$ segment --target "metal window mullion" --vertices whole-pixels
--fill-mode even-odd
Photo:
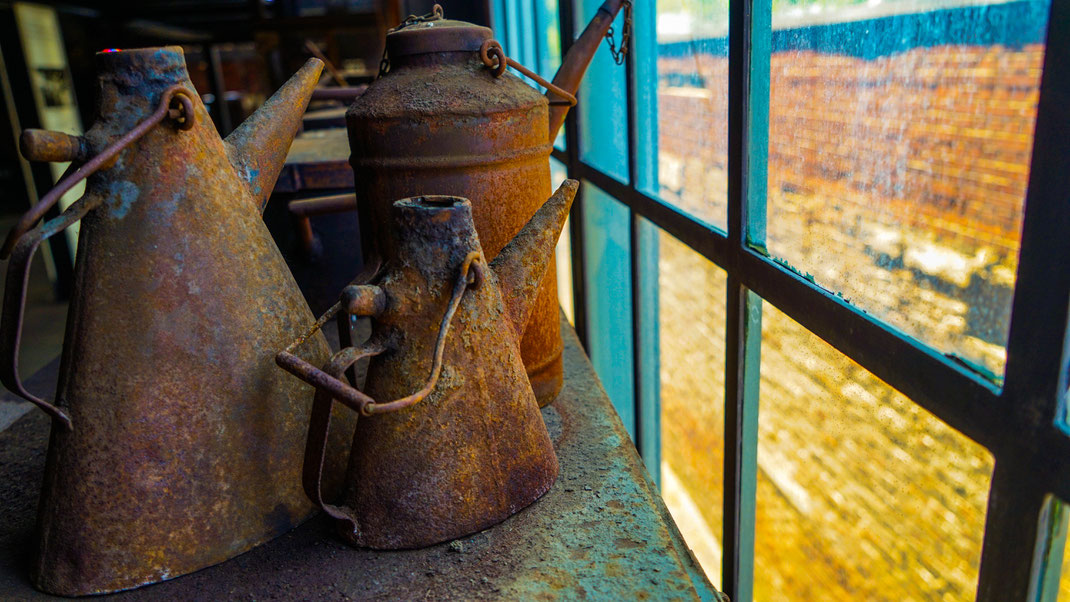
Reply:
[[[1038,576],[1028,559],[1034,558],[1040,534],[1045,528],[1040,519],[1045,503],[1046,491],[1031,479],[1022,477],[1030,470],[1028,459],[1023,457],[1007,458],[997,457],[988,500],[977,596],[978,602],[997,602],[1026,601],[1032,584]]]
[[[650,269],[647,255],[647,242],[642,235],[643,228],[638,213],[629,206],[629,252],[630,274],[633,395],[635,425],[635,445],[655,483],[660,486],[660,404],[658,387],[650,386],[657,382],[660,360],[657,342],[657,313],[651,311],[652,304],[656,310],[657,281],[647,282]],[[636,190],[638,175],[638,125],[635,46],[634,42],[624,58],[627,138],[628,185],[632,192]]]
[[[1066,111],[1070,103],[1070,2],[1056,0],[1052,5],[1040,87],[1034,138],[1008,344],[1006,378],[1002,399],[1005,412],[1021,417],[1020,427],[1032,432],[1049,428],[1056,419],[1058,401],[1066,389],[1067,319],[1070,312],[1070,112]]]
[[[730,273],[727,280],[726,325],[724,480],[723,486],[722,587],[731,600],[751,600],[753,591],[755,512],[757,466],[758,404],[761,338],[761,299],[745,288],[737,277]]]
[[[750,600],[753,592],[758,420],[761,335],[761,299],[743,286],[740,259],[749,239],[763,241],[765,228],[765,157],[768,96],[769,0],[737,0],[729,3],[728,129],[728,280],[726,310],[725,434],[722,582],[726,593],[732,600]]]
[[[1034,137],[1007,351],[1006,379],[999,404],[1001,433],[989,503],[978,588],[978,601],[1053,599],[1056,592],[1043,590],[1045,551],[1051,551],[1050,530],[1042,521],[1046,492],[1064,488],[1068,478],[1066,456],[1059,453],[1067,436],[1056,426],[1064,409],[1059,406],[1067,388],[1068,322],[1070,311],[1070,141],[1070,50],[1070,1],[1054,0],[1051,7],[1037,109]]]
[[[584,235],[584,190],[582,186],[578,190],[570,212],[570,248],[572,268],[573,312],[574,327],[582,345],[586,348],[589,343],[587,313],[586,274]],[[582,178],[581,171],[579,129],[580,107],[578,104],[570,109],[565,122],[565,138],[566,148],[564,161],[570,178]],[[573,43],[575,34],[575,0],[561,0],[558,11],[562,61]]]

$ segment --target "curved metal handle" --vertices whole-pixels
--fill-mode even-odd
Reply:
[[[180,85],[169,87],[163,94],[159,106],[153,114],[73,172],[63,178],[42,198],[22,216],[17,224],[13,227],[0,251],[0,259],[5,259],[10,255],[20,237],[30,230],[59,199],[77,183],[103,168],[110,167],[118,154],[166,118],[170,118],[182,130],[190,130],[195,123],[195,114],[191,98],[193,93]],[[178,100],[180,107],[171,107],[172,100]]]
[[[558,101],[550,101],[550,105],[573,106],[577,105],[577,98],[572,94],[559,87],[512,59],[506,56],[500,43],[492,38],[483,42],[480,48],[480,57],[485,66],[492,69],[492,74],[497,78],[503,75],[508,65],[538,83],[549,91],[563,99]]]
[[[30,266],[35,251],[43,241],[79,220],[103,202],[103,197],[93,196],[80,199],[59,216],[41,225],[17,240],[8,266],[4,294],[2,314],[0,318],[0,382],[17,395],[33,403],[63,425],[68,432],[74,429],[71,419],[62,409],[39,398],[26,390],[18,374],[18,363],[25,305],[25,298]]]
[[[354,538],[359,535],[359,528],[356,518],[348,507],[328,504],[324,499],[322,489],[322,480],[331,421],[331,413],[335,399],[329,390],[317,388],[311,413],[303,465],[302,482],[305,493],[313,503],[334,519],[346,524]],[[345,371],[359,360],[376,355],[384,350],[380,346],[366,346],[358,348],[351,347],[344,349],[332,357],[323,368],[323,372],[338,380],[342,379]]]
[[[81,219],[89,212],[102,204],[104,197],[87,195],[78,200],[59,216],[30,230],[59,199],[78,182],[99,170],[110,166],[119,153],[165,119],[170,118],[182,131],[192,128],[196,120],[190,92],[177,84],[165,91],[155,113],[80,167],[74,170],[69,169],[53,189],[25,213],[9,234],[0,253],[0,258],[11,257],[7,272],[2,313],[0,317],[0,382],[17,395],[35,404],[70,431],[74,429],[70,417],[60,408],[43,400],[26,390],[18,374],[18,362],[25,309],[25,299],[31,261],[36,250],[42,242]],[[172,100],[178,100],[180,107],[172,107]]]
[[[479,252],[475,251],[468,254],[464,260],[447,309],[441,321],[434,354],[431,372],[425,385],[418,391],[405,397],[388,402],[378,402],[363,392],[351,386],[340,378],[315,367],[294,354],[295,349],[344,308],[355,315],[373,315],[382,309],[382,304],[375,294],[367,295],[367,301],[339,301],[317,320],[311,329],[276,355],[276,362],[280,367],[322,391],[330,394],[338,401],[366,416],[396,411],[420,402],[432,392],[440,376],[445,345],[450,325],[465,291],[471,286],[478,287],[482,281],[483,261]],[[353,348],[348,348],[338,352],[337,356]]]

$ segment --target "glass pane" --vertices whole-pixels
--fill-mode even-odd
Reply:
[[[765,302],[762,331],[754,585],[755,600],[891,601],[910,600],[974,600],[993,459],[985,449],[946,425]]]
[[[1070,519],[1070,506],[1054,496],[1049,496],[1046,509],[1047,527],[1044,562],[1040,577],[1040,595],[1036,596],[1036,600],[1066,602],[1070,601],[1070,549],[1068,549],[1067,526]]]
[[[656,99],[645,113],[656,115],[656,122],[649,125],[656,137],[649,146],[657,152],[650,153],[657,160],[653,181],[639,181],[639,186],[645,191],[677,206],[701,220],[724,229],[727,221],[727,168],[728,0],[658,0],[656,7],[656,46],[647,50],[640,45],[637,69],[648,69],[647,75],[637,79],[646,87],[656,87]],[[643,27],[637,15],[637,28]],[[656,65],[646,65],[656,59]]]
[[[533,0],[535,8],[535,22],[537,33],[538,57],[536,71],[547,80],[552,80],[561,62],[560,26],[559,17],[558,0]],[[555,147],[565,150],[565,137],[562,129],[555,142]]]
[[[583,237],[587,327],[588,331],[587,351],[602,384],[630,435],[635,438],[635,420],[632,336],[632,320],[630,253],[630,235],[629,212],[627,207],[590,183],[585,182],[582,189],[584,222]]]
[[[1060,501],[1058,505],[1062,506],[1060,532],[1063,544],[1060,550],[1061,554],[1061,558],[1052,558],[1061,568],[1061,575],[1059,581],[1057,597],[1058,602],[1070,602],[1070,548],[1070,539],[1067,538],[1067,516],[1070,512],[1067,508],[1066,504]]]
[[[574,296],[572,278],[570,219],[566,219],[555,252],[558,297],[561,307],[570,323],[575,325],[574,310]],[[551,157],[550,161],[551,175],[551,187],[555,190],[567,177],[567,168],[563,163]]]
[[[768,249],[827,288],[943,352],[960,356],[997,381],[1003,372],[1024,197],[1028,175],[1049,1],[1043,0],[985,4],[966,2],[937,3],[871,0],[865,3],[774,2],[770,89],[768,188]]]
[[[660,339],[661,411],[661,490],[666,503],[685,540],[715,586],[720,586],[723,491],[725,305],[726,275],[724,271],[667,233],[659,232],[658,293]]]
[[[578,90],[580,150],[582,160],[622,182],[628,182],[628,160],[626,82],[625,66],[616,64],[604,42],[599,47]],[[575,35],[578,36],[597,12],[604,0],[577,0],[574,8],[577,19]],[[619,14],[615,27],[619,30],[622,18]]]

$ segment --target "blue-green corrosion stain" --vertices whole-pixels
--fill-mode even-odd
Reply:
[[[140,191],[138,187],[132,182],[124,180],[113,181],[109,186],[107,205],[112,216],[119,219],[125,218],[132,205],[138,198]]]
[[[239,169],[241,178],[248,183],[254,196],[259,197],[262,191],[262,185],[259,180],[260,169],[250,168],[244,165],[239,165],[238,168]]]

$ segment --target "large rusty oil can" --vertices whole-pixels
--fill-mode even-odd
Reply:
[[[569,179],[489,264],[473,225],[471,202],[458,197],[434,196],[403,199],[392,206],[393,241],[382,273],[369,284],[348,286],[339,302],[316,323],[310,334],[339,312],[372,317],[373,333],[366,345],[341,349],[321,370],[301,358],[299,338],[275,358],[281,367],[317,387],[306,452],[304,483],[306,494],[334,518],[341,535],[354,545],[390,549],[421,547],[464,536],[494,525],[531,504],[550,488],[559,472],[555,453],[521,360],[519,340],[579,183]],[[353,441],[342,505],[322,494],[321,477],[334,400],[361,414]],[[371,357],[365,388],[360,391],[342,380],[345,370],[363,357]]]
[[[175,577],[231,558],[294,527],[315,511],[301,489],[301,472],[312,390],[274,367],[274,354],[304,329],[312,315],[260,217],[323,65],[314,58],[224,142],[189,79],[181,47],[166,47],[98,53],[100,96],[97,120],[84,137],[28,130],[21,143],[29,159],[74,161],[68,176],[26,214],[9,236],[3,254],[10,253],[0,341],[0,378],[10,390],[40,406],[53,417],[31,572],[34,586],[49,593],[74,596],[123,590]],[[81,223],[74,281],[55,404],[37,398],[19,382],[17,362],[29,261],[40,242],[80,219]],[[86,194],[59,217],[33,226],[66,189],[88,175]],[[326,359],[330,355],[325,339],[310,340],[309,356]],[[333,457],[344,458],[351,437],[341,434]],[[356,422],[344,411],[340,432]]]
[[[622,5],[626,7],[626,31],[630,14],[630,0],[606,0],[581,36],[573,43],[551,85],[545,82],[551,100],[505,70],[507,64],[541,80],[506,57],[488,28],[442,18],[441,7],[425,17],[412,17],[386,35],[386,70],[349,109],[346,116],[365,258],[390,255],[391,205],[396,199],[423,194],[455,195],[469,199],[484,252],[492,260],[536,211],[550,191],[549,154],[586,68]],[[563,376],[555,270],[552,265],[547,272],[521,345],[521,353],[540,407],[550,403],[561,389]]]

